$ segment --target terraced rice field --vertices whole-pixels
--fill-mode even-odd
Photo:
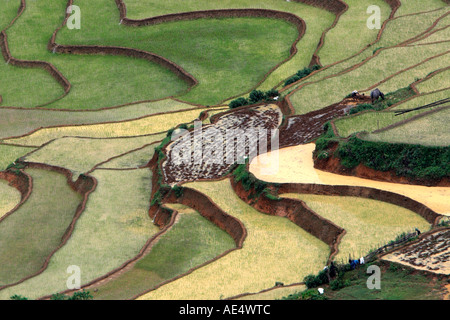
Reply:
[[[69,265],[81,267],[81,285],[98,300],[277,299],[305,290],[304,276],[318,273],[332,260],[345,263],[349,257],[357,258],[415,228],[425,233],[418,241],[382,259],[437,273],[448,273],[447,231],[430,231],[432,218],[450,215],[450,189],[445,176],[438,187],[393,183],[335,174],[315,169],[312,153],[326,123],[332,123],[338,141],[359,132],[362,139],[392,143],[414,143],[420,146],[440,146],[445,153],[449,146],[449,108],[445,105],[398,115],[394,112],[414,108],[450,97],[448,74],[450,10],[447,1],[325,0],[225,0],[221,1],[135,0],[9,0],[0,2],[0,178],[0,301],[18,295],[32,299],[47,298],[56,293],[72,294],[67,285]],[[314,194],[322,186],[345,186],[359,190],[354,197],[296,193],[277,194],[278,185],[270,183],[295,183],[310,186]],[[370,103],[369,94],[376,87],[386,94],[401,91],[394,105],[389,98],[377,108],[348,116],[349,110],[361,103]],[[388,191],[418,201],[411,210],[393,204],[366,197],[379,195],[371,188]],[[370,5],[379,6],[381,30],[367,28]],[[274,129],[282,150],[266,152],[262,143]],[[285,87],[286,79],[316,64],[321,68]],[[81,28],[69,28],[76,15],[66,12],[70,4],[81,9]],[[238,97],[252,97],[245,106],[230,110],[230,102]],[[252,176],[236,164],[248,160]],[[202,121],[201,141],[192,127]],[[176,138],[176,128],[189,129],[187,134]],[[366,96],[348,98],[353,89]],[[255,192],[248,200],[240,193]]]
[[[4,219],[0,225],[1,243],[0,254],[1,260],[9,263],[2,263],[0,270],[0,286],[12,284],[39,271],[47,258],[61,243],[61,239],[74,218],[77,207],[82,201],[81,196],[72,190],[68,185],[65,176],[54,172],[36,169],[30,169],[26,171],[33,178],[33,192],[25,203],[15,212]]]
[[[8,185],[8,181],[0,179],[0,219],[9,212],[14,209],[15,206],[18,205],[21,199],[21,195],[19,191],[16,189]]]
[[[107,161],[113,158],[117,159],[121,156],[127,153],[145,146],[162,140],[165,136],[165,134],[152,135],[132,138],[120,138],[104,140],[88,138],[70,138],[72,137],[58,139],[48,144],[44,147],[25,157],[26,161],[33,162],[40,162],[70,169],[76,176],[82,173],[86,173],[92,170],[98,165],[102,165]],[[69,160],[66,156],[71,149],[75,152]]]
[[[147,213],[149,202],[149,195],[145,191],[151,180],[151,174],[147,171],[143,170],[125,171],[98,170],[92,174],[98,181],[98,185],[94,193],[90,196],[86,209],[77,222],[76,227],[67,243],[59,250],[54,255],[45,271],[39,275],[28,280],[17,286],[0,291],[0,299],[7,299],[14,294],[20,294],[35,298],[66,290],[67,275],[66,270],[69,265],[78,265],[82,271],[82,283],[87,283],[119,267],[126,261],[133,258],[137,255],[148,239],[158,232],[158,228],[153,225]]]
[[[0,112],[1,138],[16,137],[25,135],[41,127],[65,126],[78,125],[85,125],[109,122],[129,121],[154,114],[179,111],[185,109],[191,109],[196,107],[171,99],[164,99],[164,100],[153,102],[147,102],[122,106],[117,108],[83,112],[77,111],[59,111],[42,109],[0,108]],[[9,104],[4,102],[5,106]]]
[[[225,180],[213,182],[197,182],[186,184],[186,186],[193,188],[207,195],[226,212],[242,221],[248,233],[243,248],[232,252],[220,259],[199,269],[184,277],[166,285],[141,297],[141,299],[188,299],[194,295],[199,299],[217,299],[230,297],[242,293],[256,293],[266,288],[274,286],[277,281],[287,284],[301,282],[306,275],[321,270],[326,262],[329,251],[327,245],[309,234],[285,218],[275,217],[262,214],[240,200],[233,192],[229,180]]]
[[[156,133],[165,132],[170,129],[181,123],[189,123],[195,120],[199,115],[202,110],[196,109],[180,113],[168,114],[163,114],[145,117],[140,119],[115,123],[94,124],[88,125],[46,128],[42,129],[23,137],[4,140],[9,143],[26,146],[41,146],[48,142],[59,138],[68,137],[110,138],[127,137],[141,136]]]
[[[385,141],[393,143],[408,143],[411,141],[411,137],[414,136],[415,142],[422,145],[435,146],[447,146],[450,136],[449,132],[446,128],[450,120],[450,107],[447,107],[439,111],[428,115],[408,122],[404,124],[385,131],[374,134],[365,135],[364,138],[371,141]]]
[[[225,232],[201,216],[197,211],[185,206],[172,204],[165,206],[178,212],[177,221],[169,230],[150,244],[150,251],[129,270],[124,272],[109,282],[92,286],[96,289],[95,299],[128,299],[141,293],[159,284],[182,274],[198,266],[235,247],[233,239]]]
[[[416,228],[424,232],[428,231],[431,228],[428,222],[413,212],[404,208],[380,201],[350,197],[325,196],[315,195],[291,194],[283,194],[282,197],[301,200],[305,202],[310,208],[325,218],[330,220],[346,230],[346,233],[342,239],[338,247],[339,251],[334,259],[343,263],[347,262],[349,258],[358,259],[369,251],[380,247],[394,239],[400,234],[413,231]]]

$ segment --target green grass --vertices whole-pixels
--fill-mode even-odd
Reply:
[[[303,37],[297,45],[298,53],[289,61],[282,65],[270,75],[261,85],[258,89],[266,91],[270,89],[293,74],[298,70],[309,65],[311,57],[315,50],[323,31],[333,23],[335,17],[331,12],[293,1],[289,2],[283,1],[261,0],[257,2],[250,0],[230,0],[214,1],[202,0],[198,1],[194,0],[189,0],[181,1],[171,0],[162,2],[157,0],[146,0],[142,1],[134,0],[126,0],[128,18],[139,19],[160,15],[181,12],[215,9],[242,8],[256,8],[269,9],[293,13],[305,20],[307,27],[306,31]],[[274,50],[273,46],[279,45],[280,36],[284,37],[282,29],[277,35],[271,36],[264,44],[260,45],[258,39],[255,39],[254,50],[259,51],[263,51]],[[270,25],[260,27],[260,32],[271,34]],[[250,69],[246,69],[239,72],[233,76],[233,81],[243,81],[240,79],[234,79],[237,74],[243,75],[244,71],[256,72]],[[242,94],[244,90],[236,90],[235,94]],[[227,82],[227,87],[234,83],[231,81]],[[266,59],[271,55],[266,54]],[[318,15],[321,19],[317,19]]]
[[[346,273],[343,277],[343,281],[349,280],[349,286],[336,291],[326,288],[325,293],[326,297],[333,300],[442,300],[442,286],[446,283],[442,280],[434,281],[421,274],[412,273],[412,269],[401,266],[395,269],[377,262],[373,264],[380,266],[381,270],[381,289],[368,290],[367,282],[372,273],[367,273],[368,264]]]
[[[378,141],[394,143],[410,143],[419,144],[427,146],[449,146],[450,137],[450,133],[448,129],[448,124],[450,121],[450,107],[442,110],[409,122],[400,126],[382,132],[369,134],[364,136],[364,139],[371,141]]]
[[[41,127],[68,125],[93,124],[97,123],[110,122],[129,120],[158,113],[176,111],[194,108],[192,105],[186,104],[170,99],[153,102],[140,103],[122,107],[104,110],[83,112],[77,111],[60,111],[33,109],[18,109],[0,108],[0,138],[19,136]]]
[[[0,13],[0,30],[2,30],[7,27],[17,14],[18,9],[20,4],[20,1],[14,0],[9,0],[7,1],[3,1],[2,4],[2,10]]]
[[[347,95],[355,89],[361,91],[390,76],[399,71],[421,62],[427,58],[444,52],[448,50],[448,45],[446,43],[427,46],[415,47],[406,47],[394,48],[380,52],[379,55],[370,60],[360,67],[356,69],[337,77],[333,77],[307,86],[297,91],[290,97],[297,114],[301,114],[320,109],[332,104],[340,101]],[[401,77],[395,77],[396,81],[391,84],[391,91],[405,87],[414,81],[414,74],[410,74],[411,79],[406,80]],[[445,55],[437,59],[445,60]],[[408,59],[403,58],[408,56]]]
[[[407,1],[402,1],[401,4],[400,8],[398,9],[396,13],[396,17],[407,14],[410,14],[425,11],[431,10],[439,8],[446,6],[445,2],[441,0],[427,0],[426,5],[427,6],[424,6],[424,2],[420,0],[409,0]]]
[[[84,8],[84,27],[77,31],[63,29],[56,41],[63,44],[116,45],[135,48],[156,53],[178,64],[199,80],[200,84],[182,97],[184,100],[208,105],[216,104],[225,99],[251,89],[272,67],[289,56],[289,50],[297,35],[296,27],[284,20],[257,18],[214,19],[203,19],[192,21],[184,21],[145,27],[136,28],[119,25],[118,10],[114,3],[105,0],[95,2],[84,0],[78,0],[73,3]]]
[[[114,300],[119,299],[126,299],[143,292],[155,286],[161,282],[167,280],[185,272],[192,268],[213,258],[227,250],[236,247],[233,239],[225,232],[203,217],[197,212],[181,205],[169,205],[170,208],[177,209],[180,213],[179,220],[152,248],[150,252],[141,259],[137,263],[131,270],[103,286],[97,287],[98,291],[94,293],[94,298]]]
[[[63,94],[63,90],[47,71],[36,69],[24,69],[8,64],[1,57],[0,64],[0,95],[3,99],[2,106],[19,106],[28,107],[41,104],[46,102],[53,98],[56,98]],[[16,17],[20,3],[18,0],[9,0],[7,1],[2,1],[0,16],[0,31],[7,27],[12,20]]]
[[[389,6],[385,1],[379,0],[367,0],[363,1],[359,0],[346,0],[345,2],[349,7],[347,11],[341,16],[337,25],[326,34],[324,47],[319,52],[322,64],[325,65],[341,60],[356,53],[361,50],[367,45],[377,39],[379,29],[369,29],[367,26],[367,19],[371,16],[365,12],[370,5],[377,5],[381,10],[381,24],[389,17],[391,10]]]
[[[70,275],[65,271],[69,265],[78,265],[81,270],[81,283],[83,284],[103,275],[121,265],[126,261],[136,256],[147,240],[159,230],[152,222],[148,215],[148,209],[150,200],[149,190],[151,190],[151,172],[147,170],[117,171],[100,170],[92,174],[98,181],[97,189],[90,196],[85,210],[78,221],[71,237],[65,245],[52,258],[48,267],[43,273],[17,286],[0,291],[0,299],[7,299],[14,294],[18,294],[32,298],[38,297],[66,290],[66,281]]]
[[[35,148],[23,147],[6,145],[0,144],[0,171],[5,170],[7,167],[9,165],[17,159],[25,155],[29,152],[30,152],[36,149]]]
[[[12,283],[39,271],[48,255],[61,243],[61,239],[72,221],[77,207],[81,201],[81,196],[73,191],[67,183],[66,177],[60,174],[44,170],[29,169],[25,170],[33,177],[33,191],[29,199],[15,212],[0,223],[0,235],[1,239],[0,256],[2,263],[0,267],[0,285]]]
[[[47,107],[66,109],[95,109],[123,104],[130,102],[161,98],[182,92],[187,89],[187,84],[170,71],[156,64],[140,59],[136,59],[119,56],[80,56],[53,54],[47,50],[46,45],[54,30],[62,23],[67,2],[62,0],[54,1],[36,2],[28,1],[26,11],[7,32],[10,50],[13,56],[20,59],[47,61],[51,63],[70,81],[73,86],[70,92],[64,99],[49,105]],[[83,9],[83,18],[87,15],[88,9]],[[118,22],[113,25],[118,27]],[[82,31],[88,26],[83,26]],[[109,3],[114,7],[115,3]]]
[[[107,162],[98,168],[104,168],[109,169],[107,168],[118,169],[131,169],[140,167],[145,165],[152,159],[155,149],[159,144],[159,142],[155,142],[155,143],[133,152],[119,157]]]
[[[415,15],[397,18],[388,23],[384,31],[380,40],[376,45],[376,47],[388,47],[402,42],[422,32],[423,32],[433,24],[433,22],[445,13],[447,9],[443,8],[443,9],[437,11]],[[422,6],[422,10],[428,10],[428,7]]]
[[[375,249],[384,245],[397,236],[404,232],[408,232],[417,227],[420,230],[427,230],[431,227],[427,221],[415,213],[407,209],[384,202],[368,199],[353,197],[344,197],[300,194],[288,194],[283,196],[290,198],[299,199],[305,201],[308,206],[318,214],[326,219],[330,220],[339,226],[345,229],[346,233],[342,239],[339,248],[339,252],[334,258],[336,261],[346,263],[350,257],[356,259],[366,255],[370,250]]]
[[[426,80],[420,83],[416,86],[419,91],[419,92],[424,93],[430,92],[446,88],[450,88],[450,70],[447,70],[442,72],[438,73],[429,79]]]
[[[183,278],[162,287],[142,297],[144,299],[183,299],[195,297],[197,299],[216,299],[225,298],[242,293],[258,291],[274,286],[277,281],[287,284],[301,282],[304,276],[322,269],[329,254],[328,246],[293,223],[286,218],[262,214],[241,200],[233,191],[229,179],[220,181],[192,182],[185,185],[199,191],[210,197],[222,210],[240,220],[244,225],[248,233],[242,249],[237,250]]]
[[[36,162],[45,163],[66,168],[74,172],[74,176],[87,172],[96,165],[113,157],[118,156],[124,153],[151,143],[162,140],[166,134],[158,134],[160,135],[138,137],[134,138],[100,139],[72,138],[66,138],[58,139],[43,148],[28,156],[25,160],[31,162]],[[152,155],[150,155],[147,161],[150,161]]]

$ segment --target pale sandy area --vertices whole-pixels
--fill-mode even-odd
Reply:
[[[315,148],[315,143],[285,148],[279,150],[265,155],[261,155],[253,160],[250,165],[250,170],[258,179],[270,182],[285,183],[305,183],[331,185],[341,185],[362,186],[375,188],[397,193],[406,196],[422,203],[438,213],[445,215],[450,216],[450,187],[431,187],[384,182],[377,181],[350,176],[345,176],[322,171],[314,168],[313,163],[312,154]]]

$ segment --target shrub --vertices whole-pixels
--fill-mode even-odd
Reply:
[[[355,114],[365,110],[370,110],[375,108],[370,104],[366,103],[363,104],[360,104],[355,107],[351,109],[350,108],[349,114]]]
[[[267,91],[265,95],[266,95],[266,99],[269,99],[279,96],[279,91],[275,89],[269,89],[271,90]]]
[[[19,295],[14,295],[9,298],[12,300],[29,300],[29,299],[23,296]]]
[[[315,288],[321,285],[328,283],[328,278],[326,270],[323,270],[319,272],[317,276],[313,275],[309,275],[304,278],[305,285],[309,288],[307,289]]]
[[[172,189],[174,192],[177,198],[180,198],[183,194],[183,188],[179,186],[178,187],[177,185],[172,188]]]
[[[75,292],[72,296],[67,299],[68,300],[92,300],[93,298],[89,291],[84,291],[84,290],[80,292]]]
[[[301,299],[299,300],[327,300],[327,298],[323,295],[319,294],[317,290],[311,289],[313,290],[306,290],[303,292],[301,294],[299,298]]]
[[[284,86],[286,86],[295,82],[307,76],[312,73],[312,72],[320,69],[321,68],[320,65],[313,65],[311,68],[307,67],[304,68],[300,70],[294,75],[289,78],[285,81]]]
[[[361,140],[355,136],[351,136],[346,143],[341,141],[337,150],[337,155],[340,159],[342,165],[348,168],[353,168],[361,164],[378,171],[385,171],[394,170],[398,176],[404,176],[416,179],[439,179],[450,175],[450,166],[448,160],[450,156],[450,147],[434,147],[418,145],[402,144],[396,144],[384,142],[376,142]]]
[[[266,96],[267,95],[263,92],[259,90],[254,90],[250,93],[249,98],[249,102],[252,104],[257,103],[261,101],[265,100]]]
[[[231,101],[229,105],[232,109],[247,105],[249,104],[249,101],[245,98],[241,97]]]
[[[331,281],[330,284],[330,288],[333,290],[337,290],[341,289],[350,285],[350,281],[348,280],[344,280],[340,277],[338,277],[338,278]]]
[[[60,293],[55,293],[57,294],[53,294],[50,299],[51,300],[67,300],[68,298],[69,297],[65,295]]]

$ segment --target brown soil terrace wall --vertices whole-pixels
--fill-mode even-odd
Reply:
[[[30,192],[30,179],[24,174],[17,174],[11,171],[4,171],[0,172],[0,179],[8,181],[9,185],[14,188],[18,190],[21,194],[21,199],[25,198],[26,194]]]
[[[20,60],[13,57],[12,56],[9,50],[7,39],[7,35],[4,29],[0,34],[0,47],[4,60],[8,63],[15,66],[26,68],[38,68],[43,69],[50,73],[50,74],[64,89],[65,93],[68,93],[70,91],[71,85],[67,79],[51,64],[46,62],[40,61],[34,61]]]
[[[256,88],[267,79],[270,74],[280,66],[291,59],[298,51],[296,46],[305,33],[306,28],[306,24],[302,18],[290,13],[267,9],[233,9],[211,10],[186,12],[164,15],[138,20],[126,18],[127,12],[125,3],[121,0],[116,0],[116,3],[119,10],[121,23],[125,25],[137,27],[140,26],[151,25],[169,22],[179,21],[183,21],[210,18],[208,19],[226,18],[257,17],[282,19],[295,25],[299,34],[290,49],[290,56],[275,66],[268,72],[263,77],[254,87],[247,92],[231,97],[227,98],[218,104],[221,104],[228,100],[233,99],[247,93]]]
[[[82,200],[76,210],[72,221],[61,238],[61,242],[58,247],[53,250],[45,260],[43,265],[40,270],[14,283],[6,285],[0,287],[0,290],[17,285],[25,281],[42,273],[47,267],[52,256],[63,246],[64,246],[70,237],[74,229],[76,222],[84,210],[89,196],[95,189],[97,185],[97,181],[94,177],[88,176],[80,176],[74,183],[72,179],[72,173],[68,170],[64,168],[49,165],[41,163],[36,163],[24,162],[23,164],[28,168],[52,171],[63,175],[66,177],[68,185],[76,192],[82,196]]]
[[[345,234],[345,230],[332,222],[322,217],[312,210],[302,201],[292,199],[282,198],[278,200],[273,200],[268,198],[263,194],[256,199],[255,194],[257,193],[252,189],[246,191],[241,183],[237,183],[231,178],[232,187],[239,198],[260,212],[271,215],[285,217],[312,235],[329,245],[331,253],[330,257],[336,255],[340,238]]]
[[[242,247],[244,239],[246,238],[247,233],[243,224],[237,219],[231,216],[225,212],[219,207],[207,196],[200,192],[190,188],[184,187],[182,195],[178,199],[172,191],[165,199],[165,203],[179,203],[192,208],[200,213],[204,217],[229,234],[234,240],[236,244],[236,247]]]
[[[292,14],[273,10],[257,9],[240,9],[218,10],[202,11],[182,13],[149,18],[141,20],[131,20],[126,17],[126,8],[124,3],[120,0],[115,0],[120,13],[121,21],[124,25],[133,26],[142,26],[173,21],[190,20],[205,18],[244,17],[262,17],[283,19],[292,23],[298,28],[299,35],[290,50],[290,57],[281,63],[290,59],[296,54],[297,50],[296,45],[303,35],[306,28],[305,22],[298,17]],[[156,54],[144,51],[129,48],[119,47],[95,46],[75,46],[59,45],[55,43],[57,33],[61,28],[60,26],[53,34],[48,44],[48,50],[61,53],[72,54],[98,54],[121,55],[145,59],[159,64],[175,73],[189,84],[191,88],[198,84],[197,80],[180,66]],[[70,14],[66,14],[66,18],[63,24],[64,26]],[[67,7],[71,6],[73,1],[69,0]],[[272,71],[280,65],[278,65],[268,73],[274,72]]]
[[[0,172],[0,179],[8,181],[9,185],[19,191],[21,195],[21,199],[19,203],[15,207],[0,218],[0,223],[9,216],[18,210],[28,199],[31,194],[33,185],[33,180],[31,176],[21,170],[20,169],[20,173],[16,173],[11,171],[4,171]]]
[[[53,65],[47,62],[39,61],[32,61],[20,60],[13,57],[12,56],[9,50],[9,46],[8,46],[6,30],[9,29],[22,14],[26,8],[26,4],[25,0],[21,0],[17,15],[16,16],[5,29],[0,32],[0,49],[2,53],[3,57],[7,64],[11,63],[11,65],[27,68],[40,68],[45,70],[63,87],[64,91],[63,95],[47,103],[51,103],[63,98],[67,95],[71,88],[71,84]]]

